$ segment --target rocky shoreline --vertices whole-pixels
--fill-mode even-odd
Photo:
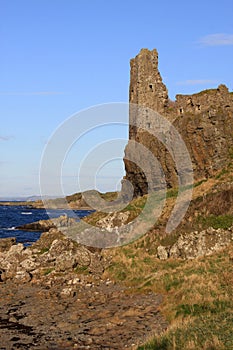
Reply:
[[[55,228],[59,229],[60,228],[69,227],[75,224],[76,224],[76,220],[65,215],[59,216],[61,217],[45,220],[40,220],[36,222],[30,223],[16,227],[16,229],[20,230],[31,231],[39,231],[48,232],[50,229]]]
[[[128,348],[133,349],[137,345],[144,342],[149,335],[158,334],[167,328],[167,324],[157,309],[162,301],[161,296],[154,294],[130,294],[130,291],[108,281],[99,280],[87,283],[76,278],[66,276],[55,281],[50,279],[39,284],[25,284],[18,286],[11,282],[5,283],[0,287],[0,297],[2,301],[0,305],[0,327],[1,349],[57,349],[123,349]]]
[[[66,204],[68,203],[57,204],[52,202],[47,205],[46,204],[46,209],[57,209],[76,210],[89,210],[93,209],[91,207],[87,205],[83,205],[79,203],[72,203]],[[45,209],[45,206],[43,202],[41,201],[28,202],[20,201],[6,201],[8,202],[3,201],[5,202],[0,202],[0,206],[24,206],[28,208],[29,209]]]
[[[131,289],[119,285],[105,277],[104,272],[110,262],[101,254],[101,250],[81,246],[65,237],[55,229],[50,229],[50,231],[42,234],[41,239],[31,247],[26,248],[21,244],[15,244],[15,239],[1,239],[0,244],[0,264],[1,268],[0,289],[0,327],[1,349],[80,349],[116,349],[133,348],[137,345],[144,342],[149,334],[158,334],[167,328],[167,323],[159,312],[159,306],[162,300],[162,296],[152,293],[139,294]]]
[[[152,335],[158,335],[164,332],[168,327],[168,323],[160,312],[160,308],[163,300],[161,295],[154,292],[149,289],[142,292],[139,288],[116,283],[107,272],[113,262],[111,252],[104,249],[89,247],[77,243],[59,231],[70,227],[77,222],[66,216],[62,216],[54,220],[43,220],[21,227],[21,229],[42,230],[43,232],[39,240],[29,247],[24,247],[22,243],[16,244],[15,238],[0,239],[0,328],[1,350],[22,349],[58,350],[63,349],[137,349],[138,345],[142,344]],[[176,238],[176,242],[171,245],[159,245],[153,257],[159,261],[169,259],[187,260],[207,256],[221,250],[233,242],[233,226],[226,229],[217,229],[209,228],[204,230],[182,233]],[[125,220],[127,216],[119,216],[117,222],[114,214],[108,214],[107,218],[101,219],[96,222],[107,227]]]

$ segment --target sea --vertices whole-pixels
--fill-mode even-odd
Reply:
[[[56,218],[62,215],[67,215],[67,216],[76,218],[76,219],[84,217],[88,215],[94,211],[88,210],[74,210],[52,209],[48,210],[42,209],[29,208],[29,207],[15,204],[17,205],[12,206],[4,205],[0,206],[0,238],[16,237],[17,243],[22,243],[26,246],[29,246],[40,238],[42,231],[29,231],[19,230],[15,228],[17,227],[26,224],[35,222],[41,220],[45,220],[51,218]]]

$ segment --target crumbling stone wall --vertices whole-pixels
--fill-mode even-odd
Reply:
[[[142,49],[139,55],[130,61],[131,73],[129,94],[130,98],[130,102],[133,103],[148,107],[161,113],[164,112],[168,103],[168,93],[167,89],[162,80],[160,73],[158,69],[158,54],[156,49],[150,51],[147,49]]]
[[[176,100],[175,105],[178,115],[181,115],[189,113],[194,114],[206,113],[208,117],[209,116],[216,114],[219,109],[223,110],[227,115],[229,112],[233,113],[233,93],[229,93],[228,89],[224,84],[219,85],[217,89],[213,89],[205,90],[201,92],[191,95],[176,95]]]

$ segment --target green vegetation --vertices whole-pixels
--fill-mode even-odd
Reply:
[[[229,150],[229,155],[232,160],[233,158],[233,147],[230,147]]]
[[[147,195],[146,195],[142,197],[139,197],[131,201],[130,204],[127,205],[124,209],[124,211],[134,211],[138,212],[138,211],[140,212],[144,207],[146,203],[147,199]]]
[[[89,274],[88,267],[89,266],[83,266],[79,265],[75,268],[74,272],[78,274]]]
[[[119,192],[107,192],[105,193],[99,193],[101,198],[103,198],[105,200],[111,202],[109,201],[113,201],[117,199],[118,193]]]
[[[167,332],[160,337],[151,340],[144,346],[138,347],[138,350],[184,350],[231,350],[233,347],[233,334],[230,328],[233,324],[233,315],[229,310],[213,316],[207,315],[209,316],[195,318],[192,322],[185,323],[182,327],[178,327]]]
[[[101,193],[99,192],[100,197],[106,200],[107,201],[112,201],[116,199],[118,194],[118,192],[111,192]],[[76,193],[71,195],[70,195],[66,197],[67,202],[69,203],[74,202],[82,199],[82,193]],[[56,200],[57,202],[57,199]],[[64,199],[63,200],[64,202]]]
[[[220,252],[214,254],[210,256],[187,261],[171,259],[164,261],[155,258],[154,253],[146,252],[144,248],[139,248],[139,243],[136,248],[133,244],[122,248],[115,249],[113,252],[113,259],[112,263],[106,272],[107,276],[130,287],[131,293],[144,293],[148,291],[162,294],[164,299],[160,309],[162,313],[170,324],[167,330],[160,336],[149,339],[147,343],[143,346],[139,346],[138,350],[146,349],[165,350],[197,350],[201,349],[212,350],[228,350],[233,349],[233,313],[232,315],[233,302],[232,298],[233,292],[233,267],[232,263],[233,253],[233,247],[232,245]]]
[[[178,193],[178,189],[176,188],[172,188],[173,189],[169,189],[167,192],[166,196],[167,200],[168,198],[172,198],[177,197]]]
[[[215,179],[219,179],[223,177],[224,175],[229,173],[229,170],[228,170],[224,168],[215,176]]]
[[[42,273],[45,275],[45,276],[50,274],[54,269],[55,268],[49,268],[47,269]]]
[[[41,255],[49,251],[49,247],[45,247],[41,249],[38,253],[40,255]]]
[[[198,96],[208,94],[212,94],[216,92],[216,89],[207,89],[203,90],[199,92],[194,94],[195,95],[200,95]]]
[[[70,195],[66,197],[67,202],[70,203],[70,202],[80,200],[82,197],[82,193],[76,193],[71,195]]]
[[[168,110],[170,112],[176,111],[176,108],[172,107],[169,107]]]
[[[159,237],[159,241],[160,245],[165,246],[170,246],[174,244],[176,242],[179,235],[179,233],[177,232],[169,234],[168,234],[160,238]]]
[[[156,236],[157,229],[156,225],[152,231],[134,243],[111,250],[112,259],[111,264],[105,272],[106,277],[130,287],[129,293],[145,293],[149,291],[163,295],[163,302],[159,309],[170,325],[167,330],[160,336],[149,339],[144,346],[139,346],[138,350],[146,349],[165,350],[202,350],[228,350],[233,349],[233,316],[231,311],[233,307],[232,297],[233,293],[233,246],[231,245],[223,250],[210,256],[187,261],[175,259],[163,260],[156,259],[158,245],[170,246],[177,241],[180,230],[171,234]],[[225,215],[204,215],[194,216],[190,224],[190,230],[202,230],[209,227],[227,229],[233,225],[233,215],[229,214]],[[148,195],[133,200],[122,211],[129,212],[131,220],[142,212],[148,200]],[[168,189],[166,196],[168,205],[173,204],[178,193],[178,189]],[[84,220],[95,223],[107,214],[99,212],[91,215]],[[228,169],[222,169],[215,179],[223,179],[225,175],[229,177]],[[199,186],[206,182],[206,178],[194,183],[194,188]],[[162,200],[158,195],[152,200],[153,204]],[[196,198],[196,204],[202,204],[203,197]],[[88,269],[84,269],[82,273],[88,273]],[[159,224],[163,225],[163,217]],[[208,203],[208,197],[203,199]]]
[[[203,179],[195,183],[193,187],[195,188],[196,187],[200,186],[202,183],[207,182],[207,179]]]
[[[233,224],[233,215],[223,215],[217,216],[212,215],[204,217],[200,216],[199,215],[198,222],[200,224],[201,224],[203,229],[205,229],[209,227],[213,227],[215,229],[221,228],[222,229],[226,229],[230,228]]]

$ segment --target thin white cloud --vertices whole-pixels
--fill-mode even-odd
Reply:
[[[13,136],[4,136],[0,135],[0,141],[7,141],[13,138]]]
[[[217,34],[213,34],[207,35],[199,39],[199,43],[204,46],[224,46],[233,45],[233,34],[219,33],[215,33]]]
[[[206,79],[195,79],[197,80],[193,79],[195,80],[190,80],[180,81],[175,84],[180,85],[200,85],[211,84],[215,84],[218,83],[214,80]]]
[[[75,175],[65,175],[61,176],[65,179],[66,178],[71,178],[75,179],[79,178],[83,178],[87,179],[88,178],[93,179],[93,176],[86,174],[84,175],[79,176]],[[110,176],[112,175],[101,176],[103,175],[97,175],[96,178],[101,179],[121,179],[122,177],[121,173],[119,176],[114,175]]]
[[[49,91],[40,91],[36,92],[0,92],[0,96],[33,96],[33,95],[37,96],[41,96],[46,95],[44,96],[51,95],[60,95],[64,94],[63,92]]]

